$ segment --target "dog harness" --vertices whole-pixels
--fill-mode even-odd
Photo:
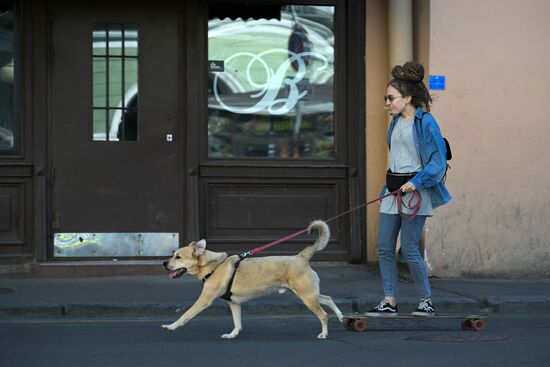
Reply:
[[[233,256],[238,256],[240,258],[235,262],[233,273],[229,281],[227,286],[226,291],[220,298],[225,300],[227,301],[231,301],[232,292],[231,291],[232,285],[237,271],[241,261],[245,258],[244,254],[240,254],[242,255],[235,255]],[[212,272],[208,274],[202,279],[203,283],[212,275],[217,268],[217,266]],[[230,256],[227,257],[227,258],[222,261],[222,263],[226,261]]]

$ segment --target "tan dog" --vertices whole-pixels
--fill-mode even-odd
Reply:
[[[184,325],[203,310],[210,306],[215,299],[224,295],[230,296],[228,302],[233,316],[234,328],[231,333],[222,335],[222,338],[231,339],[236,337],[242,329],[241,320],[241,304],[249,300],[283,288],[291,289],[318,318],[321,322],[322,330],[317,338],[324,339],[328,336],[327,322],[328,317],[325,311],[321,308],[320,304],[328,306],[342,322],[342,314],[330,296],[320,295],[318,274],[309,266],[309,261],[314,254],[326,247],[330,236],[330,230],[325,222],[318,220],[311,223],[308,229],[308,233],[313,229],[317,229],[319,233],[318,237],[313,245],[306,248],[297,255],[293,256],[274,256],[243,259],[235,272],[235,266],[239,259],[239,255],[229,256],[225,253],[218,253],[206,250],[206,241],[202,240],[196,243],[192,241],[188,246],[178,249],[170,259],[164,262],[165,269],[171,271],[170,276],[175,279],[187,272],[204,281],[203,290],[197,301],[176,321],[169,325],[161,325],[166,330],[172,331]],[[230,285],[233,276],[233,281]]]

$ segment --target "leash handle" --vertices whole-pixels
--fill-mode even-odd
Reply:
[[[398,212],[402,218],[406,220],[411,221],[416,217],[420,209],[422,202],[422,196],[419,191],[415,190],[412,195],[409,199],[408,204],[403,201],[401,192],[397,193],[397,198]],[[406,214],[402,212],[402,207],[412,210],[412,214]],[[412,203],[415,198],[416,202]]]

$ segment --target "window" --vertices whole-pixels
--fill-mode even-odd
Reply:
[[[265,13],[258,9],[262,16],[244,19],[239,16],[238,4],[232,9],[224,9],[229,16],[214,14],[208,24],[208,66],[209,70],[208,91],[208,150],[210,158],[234,158],[263,157],[285,159],[335,159],[334,132],[334,6],[285,5],[277,8],[279,17],[264,19]],[[268,13],[274,8],[270,7]]]
[[[19,124],[17,111],[18,99],[17,86],[18,88],[18,61],[16,55],[16,48],[17,38],[15,22],[16,21],[14,5],[13,1],[0,1],[0,154],[4,155],[15,154],[19,154]]]
[[[148,256],[160,256],[165,257],[170,256],[179,247],[179,233],[54,233],[54,257],[125,257]]]
[[[138,139],[138,29],[136,25],[126,24],[95,24],[93,28],[93,141],[134,141]]]

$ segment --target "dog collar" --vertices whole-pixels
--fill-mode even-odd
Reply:
[[[214,269],[212,271],[202,278],[202,282],[204,283],[215,271],[219,265],[223,263],[229,256],[227,255],[222,261],[218,263]]]

